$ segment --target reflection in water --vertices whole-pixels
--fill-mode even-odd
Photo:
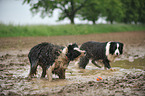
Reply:
[[[135,69],[133,68],[137,69],[141,69],[145,70],[145,58],[143,57],[141,58],[130,60],[123,60],[117,61],[113,63],[112,64],[113,67],[118,67],[126,69]],[[132,56],[132,58],[133,58],[133,57]]]

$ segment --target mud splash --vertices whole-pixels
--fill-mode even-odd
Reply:
[[[38,73],[35,78],[34,78],[30,80],[27,78],[29,71],[30,66],[28,60],[27,55],[29,51],[27,50],[22,51],[20,50],[18,51],[0,52],[0,95],[54,95],[58,94],[62,95],[72,95],[77,93],[78,95],[93,94],[100,94],[100,96],[102,91],[104,94],[108,94],[110,92],[110,95],[116,94],[120,95],[125,94],[127,95],[130,91],[129,95],[135,95],[136,91],[132,91],[132,87],[138,88],[139,92],[142,92],[139,94],[142,94],[145,89],[145,74],[145,62],[145,56],[144,58],[145,53],[145,49],[141,48],[140,50],[133,48],[128,51],[127,48],[125,54],[116,60],[116,62],[114,62],[110,65],[115,69],[114,71],[106,70],[105,71],[103,67],[101,68],[96,68],[92,63],[88,64],[87,68],[82,70],[80,69],[75,68],[74,63],[76,62],[71,62],[66,72],[66,78],[67,79],[63,80],[58,79],[58,76],[53,75],[53,79],[54,78],[52,82],[48,82],[47,78],[43,79],[40,78],[41,73],[42,69],[38,66]],[[103,79],[103,81],[96,81],[96,76],[101,76]],[[126,91],[121,91],[123,90],[128,90]],[[129,86],[126,84],[130,84]],[[136,84],[140,84],[139,86]],[[109,88],[113,88],[113,90],[111,89]],[[121,81],[123,80],[124,82]],[[133,83],[128,83],[131,82]],[[134,83],[137,82],[139,83]],[[97,91],[96,89],[97,86]],[[76,88],[75,90],[73,89]]]

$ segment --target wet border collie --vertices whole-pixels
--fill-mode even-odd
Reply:
[[[44,42],[44,43],[39,44],[33,47],[30,51],[28,55],[28,56],[30,63],[30,69],[29,78],[33,77],[36,73],[37,67],[39,64],[42,68],[42,73],[41,77],[45,77],[45,76],[47,73],[47,77],[49,81],[52,81],[52,73],[58,75],[60,79],[65,79],[65,71],[67,67],[69,64],[69,62],[79,58],[80,57],[85,55],[85,51],[83,51],[79,49],[77,44],[76,43],[68,45],[67,47],[60,46],[51,44],[51,43]]]
[[[123,53],[123,43],[117,42],[102,42],[104,43],[92,41],[88,41],[88,42],[83,43],[80,48],[81,50],[85,50],[86,51],[86,55],[80,58],[80,60],[78,64],[78,67],[81,68],[85,69],[85,68],[88,63],[90,59],[94,65],[100,68],[102,67],[100,66],[94,61],[102,61],[103,65],[104,63],[105,68],[111,69],[109,68],[111,68],[110,63],[112,61],[114,61],[114,59]]]

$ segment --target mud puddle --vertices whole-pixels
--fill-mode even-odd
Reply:
[[[29,69],[30,67],[27,55],[29,51],[27,50],[22,51],[20,50],[18,51],[0,52],[0,95],[35,95],[33,94],[42,95],[46,95],[50,94],[52,95],[57,93],[64,94],[65,90],[63,89],[69,88],[66,86],[71,86],[71,90],[73,89],[72,85],[75,86],[80,87],[80,85],[86,86],[90,86],[90,84],[94,84],[93,87],[100,86],[98,85],[94,85],[99,81],[96,81],[97,76],[101,76],[103,79],[101,82],[108,84],[108,86],[106,90],[111,90],[109,89],[108,89],[110,85],[106,82],[111,82],[110,79],[115,78],[118,80],[123,77],[126,76],[131,76],[127,74],[139,74],[139,75],[141,79],[143,75],[144,77],[145,64],[144,49],[143,47],[141,51],[136,51],[136,53],[129,53],[130,51],[127,52],[122,56],[115,61],[117,62],[114,62],[110,65],[113,67],[114,71],[106,70],[105,71],[103,67],[101,68],[96,68],[92,63],[88,64],[86,69],[82,70],[83,69],[77,69],[74,65],[75,62],[71,62],[66,72],[66,78],[67,79],[63,80],[58,79],[58,76],[54,75],[53,74],[53,78],[54,78],[52,82],[48,82],[47,78],[42,79],[40,78],[42,69],[38,66],[38,73],[34,79],[29,80],[27,77],[29,73]],[[90,87],[82,87],[88,89]],[[102,88],[98,90],[105,90]],[[144,82],[142,86],[145,86]],[[99,85],[101,86],[105,86],[107,85]],[[104,81],[104,80],[108,80],[109,81]],[[66,92],[69,93],[69,92],[70,91]],[[132,89],[127,89],[130,90]]]

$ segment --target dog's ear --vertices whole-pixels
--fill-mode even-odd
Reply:
[[[119,44],[123,47],[125,45],[122,43]]]
[[[120,54],[124,53],[123,52],[123,48],[124,44],[122,43],[118,44],[120,45],[119,49],[120,47]]]
[[[78,45],[75,43],[72,44],[73,48],[77,47],[78,49]]]
[[[109,53],[111,53],[113,55],[115,51],[114,52],[115,48],[114,46],[116,45],[116,42],[110,42],[110,46]]]
[[[68,47],[68,51],[75,49],[73,48],[78,48],[78,45],[75,43],[71,44],[69,44]]]
[[[73,46],[72,45],[68,45],[68,51],[73,50]]]

